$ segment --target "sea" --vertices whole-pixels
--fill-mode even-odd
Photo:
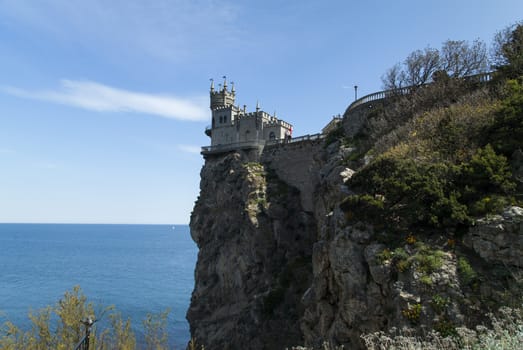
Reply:
[[[74,286],[80,286],[85,295],[95,306],[96,311],[112,305],[121,313],[124,319],[130,318],[139,344],[143,344],[143,331],[142,322],[148,313],[159,313],[170,309],[167,321],[170,347],[184,350],[190,338],[189,326],[185,318],[194,284],[194,271],[198,250],[190,235],[189,227],[185,225],[55,224],[0,224],[0,325],[9,320],[23,329],[30,327],[28,313],[57,303],[66,291],[71,291]],[[108,324],[102,319],[98,326],[102,328]]]

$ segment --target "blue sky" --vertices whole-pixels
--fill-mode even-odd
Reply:
[[[358,84],[358,96],[380,90],[383,72],[415,50],[430,46],[438,48],[447,39],[471,41],[478,38],[490,43],[495,32],[523,18],[522,0],[358,1],[318,1],[110,0],[0,0],[0,222],[149,223],[187,224],[198,194],[199,176],[203,161],[198,148],[210,143],[203,129],[211,122],[208,106],[209,78],[220,79],[223,74],[236,83],[237,103],[253,110],[258,99],[263,109],[293,124],[296,136],[320,131],[333,115],[343,112],[354,97],[353,85]]]

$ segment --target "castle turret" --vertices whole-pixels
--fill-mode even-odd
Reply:
[[[214,111],[219,108],[228,107],[233,106],[235,102],[235,94],[234,85],[232,86],[232,90],[230,91],[227,90],[227,83],[225,75],[224,80],[223,87],[219,91],[215,91],[214,86],[214,81],[211,79],[210,99],[210,109]]]

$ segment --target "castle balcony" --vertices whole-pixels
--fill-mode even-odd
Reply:
[[[215,154],[224,153],[236,150],[250,150],[255,149],[262,150],[265,145],[265,140],[260,140],[258,141],[249,141],[227,144],[211,146],[206,146],[201,148],[201,154],[205,156]]]
[[[209,125],[207,126],[206,126],[205,130],[205,134],[210,137],[211,137],[212,131],[212,127],[213,126]]]

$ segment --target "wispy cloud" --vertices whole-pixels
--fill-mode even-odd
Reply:
[[[62,80],[60,89],[56,90],[31,91],[10,86],[0,87],[0,91],[14,96],[45,101],[78,107],[89,110],[98,111],[143,113],[180,120],[195,121],[202,121],[207,119],[206,104],[204,98],[190,99],[164,95],[150,94],[119,89],[91,81],[84,81]]]
[[[190,145],[179,144],[178,147],[179,150],[187,153],[196,154],[200,154],[201,150],[201,148],[200,146]]]

